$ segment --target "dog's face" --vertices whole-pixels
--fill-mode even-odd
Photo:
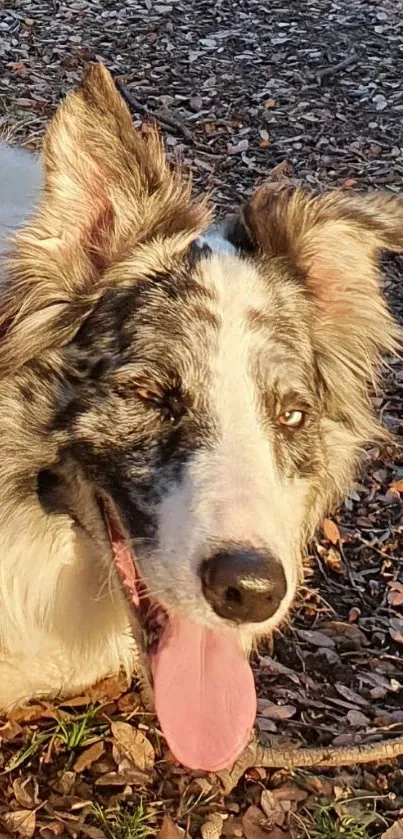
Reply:
[[[216,253],[198,239],[211,222],[206,205],[192,202],[189,187],[168,170],[155,132],[140,138],[106,71],[93,67],[81,89],[61,107],[45,142],[46,189],[38,217],[19,235],[3,309],[9,326],[0,357],[0,370],[33,392],[41,379],[41,437],[52,441],[52,458],[42,457],[37,492],[53,513],[71,511],[77,527],[89,528],[107,562],[127,542],[148,595],[179,622],[189,620],[203,627],[232,633],[237,645],[249,650],[253,639],[278,625],[290,608],[298,581],[302,547],[327,508],[345,492],[361,446],[379,430],[369,408],[368,382],[374,378],[381,350],[393,348],[397,331],[380,295],[375,255],[380,248],[402,249],[402,204],[388,196],[357,197],[340,193],[314,198],[288,188],[260,187],[239,216],[227,223],[223,234],[235,253]],[[89,491],[85,497],[92,510],[83,509],[64,463],[74,463]]]
[[[228,621],[248,628],[252,636],[278,624],[295,595],[302,535],[328,462],[326,433],[322,420],[323,407],[311,333],[311,312],[302,292],[278,267],[265,269],[243,258],[211,254],[194,247],[166,272],[138,281],[129,262],[113,269],[126,274],[127,288],[105,293],[65,353],[69,369],[85,363],[88,371],[68,408],[60,413],[57,421],[65,432],[66,445],[99,489],[112,500],[132,544],[147,586],[169,610],[178,610],[214,626]],[[279,589],[265,608],[250,611],[228,607],[228,615],[218,613],[203,588],[203,567],[218,551],[250,551],[253,568],[253,554],[267,556]]]

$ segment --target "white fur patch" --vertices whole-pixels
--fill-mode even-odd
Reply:
[[[216,295],[214,309],[221,322],[218,338],[218,350],[209,361],[211,382],[208,396],[211,412],[218,430],[218,440],[213,448],[201,449],[189,463],[186,479],[181,486],[174,487],[163,503],[160,512],[160,549],[155,562],[151,559],[153,579],[159,591],[168,579],[173,598],[168,595],[166,605],[177,608],[177,592],[180,591],[180,609],[215,626],[221,620],[214,615],[202,596],[198,568],[214,543],[234,542],[259,548],[266,547],[282,562],[287,582],[287,593],[277,614],[263,624],[246,626],[240,631],[246,647],[257,634],[262,634],[278,624],[287,613],[294,597],[299,575],[299,552],[298,538],[305,511],[306,482],[300,479],[287,480],[279,472],[269,431],[262,415],[258,391],[253,376],[253,359],[265,350],[264,339],[258,331],[251,329],[247,310],[267,308],[267,286],[251,263],[233,256],[217,254],[201,262],[201,279]]]

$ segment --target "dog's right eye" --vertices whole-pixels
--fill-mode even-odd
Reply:
[[[137,388],[137,394],[143,401],[155,406],[156,407],[163,405],[163,397],[156,392],[146,388]]]
[[[301,410],[289,410],[280,415],[278,419],[279,423],[284,426],[293,430],[300,429],[304,424],[306,416],[305,412]]]

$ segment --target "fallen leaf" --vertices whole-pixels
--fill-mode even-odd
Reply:
[[[45,839],[52,839],[52,837],[57,837],[65,835],[65,826],[62,821],[55,819],[51,821],[47,821],[45,825],[39,829],[39,835]]]
[[[145,772],[149,771],[153,768],[155,759],[155,754],[153,746],[144,734],[133,726],[125,722],[112,722],[111,729],[114,740],[114,742],[121,759],[125,757],[136,767]]]
[[[11,741],[21,734],[22,728],[18,723],[12,720],[8,720],[4,725],[0,726],[0,743],[4,741],[9,742]]]
[[[54,790],[65,796],[70,795],[73,791],[75,786],[76,776],[76,772],[69,770],[67,770],[62,773],[53,786]]]
[[[32,809],[39,804],[38,791],[38,783],[35,777],[29,775],[25,780],[19,777],[14,779],[12,786],[13,786],[13,792],[16,800],[20,807],[27,809]]]
[[[276,107],[276,100],[272,98],[268,98],[265,102],[264,105],[265,109],[271,109]]]
[[[107,839],[106,834],[99,828],[93,825],[85,824],[81,822],[79,829],[81,834],[90,838],[88,839]]]
[[[102,741],[98,741],[88,748],[78,756],[74,764],[74,770],[77,772],[82,772],[90,767],[95,761],[99,759],[104,750],[104,744]]]
[[[340,533],[338,526],[332,520],[325,518],[322,525],[324,534],[327,540],[331,542],[334,546],[335,545],[339,544],[341,540]]]
[[[399,819],[381,835],[380,839],[403,839],[403,819]]]
[[[8,830],[15,835],[17,835],[23,839],[31,839],[35,833],[36,825],[36,816],[35,811],[20,809],[2,816]]]
[[[268,829],[272,826],[267,824],[267,819],[261,809],[255,805],[251,805],[244,814],[242,818],[242,825],[244,836],[248,839],[267,839],[268,833]]]
[[[271,791],[275,799],[279,801],[283,801],[283,800],[299,802],[304,800],[309,796],[306,790],[302,789],[295,784],[287,783],[281,786],[276,788]]]
[[[89,698],[92,703],[100,703],[106,701],[116,700],[120,698],[122,694],[126,691],[128,686],[126,678],[122,675],[118,676],[110,677],[100,682],[88,691]]]
[[[95,780],[95,786],[110,786],[123,787],[127,785],[144,786],[148,784],[150,779],[148,775],[140,770],[134,768],[128,771],[122,771],[110,772],[102,775]]]
[[[168,815],[165,815],[163,821],[160,831],[157,835],[156,839],[183,839],[183,834],[179,827],[178,827]]]
[[[403,494],[403,479],[399,479],[398,481],[393,482],[388,486],[392,489],[396,490],[400,493]]]
[[[50,716],[48,706],[37,704],[32,704],[27,706],[17,707],[9,712],[9,716],[12,721],[20,723],[22,722],[26,723],[40,719],[46,716]]]
[[[324,560],[327,568],[333,572],[341,575],[345,573],[345,568],[339,551],[334,546],[330,546],[325,555]]]
[[[224,823],[223,828],[222,835],[231,839],[238,839],[238,837],[243,837],[243,833],[242,824],[241,818],[231,815]],[[267,833],[265,838],[267,839]]]

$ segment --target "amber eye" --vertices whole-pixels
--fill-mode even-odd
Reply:
[[[285,412],[279,416],[278,420],[280,424],[287,427],[291,429],[297,429],[302,427],[305,421],[306,415],[304,411],[298,410],[291,410]]]

